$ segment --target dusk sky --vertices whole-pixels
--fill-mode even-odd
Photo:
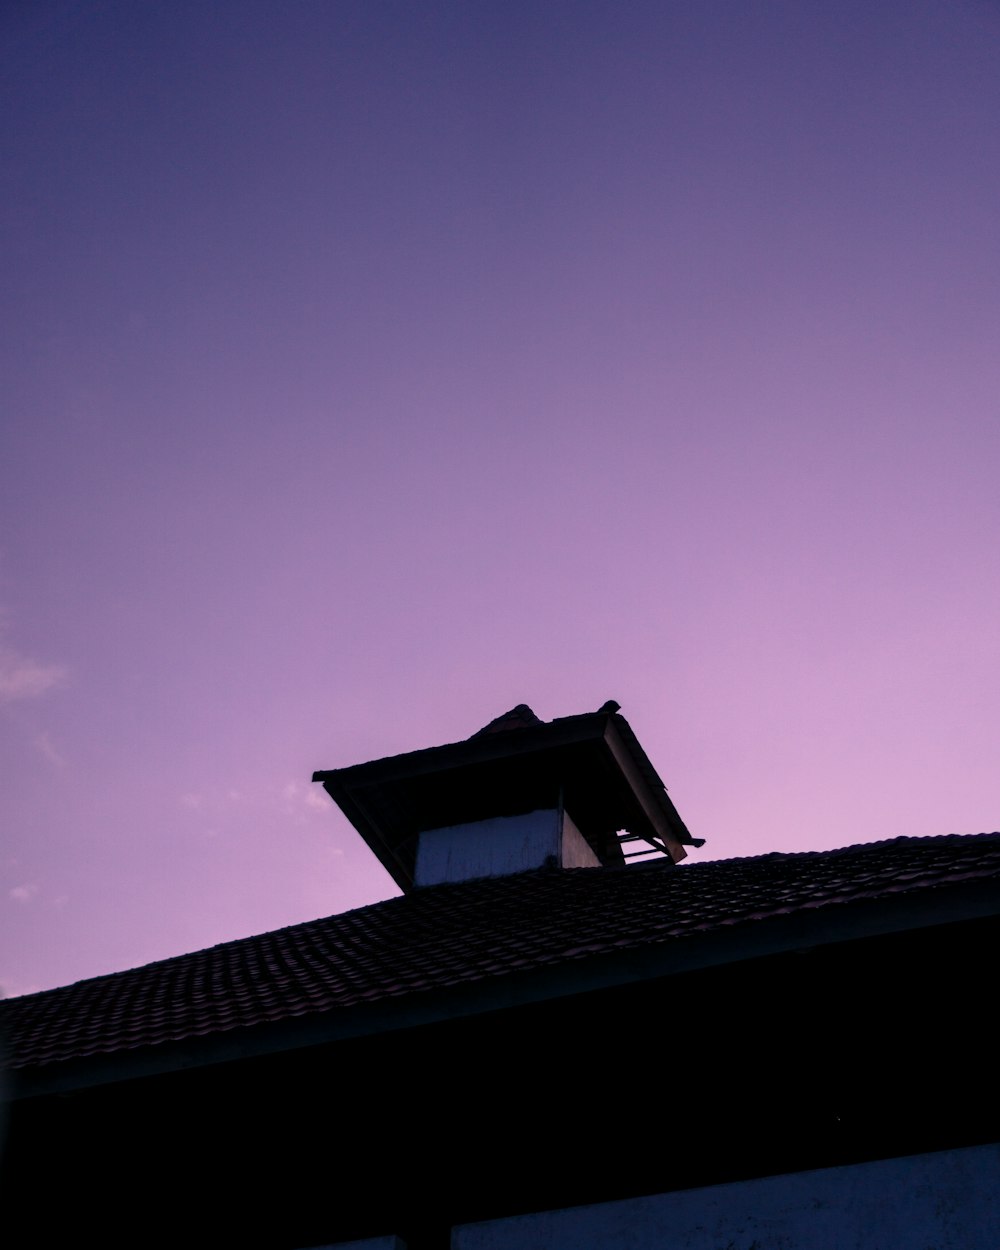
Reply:
[[[396,889],[311,773],[463,738],[522,700],[546,720],[618,700],[694,836],[707,839],[691,860],[827,847],[897,836],[979,832],[1000,827],[1000,4],[989,0],[720,0],[479,2],[39,0],[1,8],[2,188],[0,527],[0,986],[16,995],[358,906]]]

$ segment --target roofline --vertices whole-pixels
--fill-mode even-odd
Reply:
[[[1000,916],[1000,881],[991,879],[940,886],[914,893],[825,905],[762,919],[746,919],[708,933],[672,938],[652,946],[596,955],[481,980],[323,1012],[150,1046],[8,1071],[8,1099],[28,1099],[243,1060],[262,1058],[283,1052],[459,1019],[788,953],[925,930]]]

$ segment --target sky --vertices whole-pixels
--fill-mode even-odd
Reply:
[[[39,1],[0,11],[0,770],[0,987],[26,993],[370,903],[396,888],[311,773],[464,738],[521,701],[546,720],[618,701],[707,859],[1000,828],[1000,488],[1000,5],[992,0],[634,0],[425,0]]]

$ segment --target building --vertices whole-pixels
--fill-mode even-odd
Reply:
[[[12,1060],[3,1206],[12,1244],[176,1242],[287,1248],[361,1243],[368,1250],[513,1250],[522,1247],[779,1247],[967,1250],[1000,1244],[1000,1134],[993,1050],[1000,869],[1000,834],[899,839],[827,852],[778,854],[676,867],[693,840],[617,705],[544,724],[521,705],[466,741],[315,775],[404,889],[402,898],[2,1004],[1,1018]]]

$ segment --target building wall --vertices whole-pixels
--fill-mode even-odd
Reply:
[[[560,863],[563,868],[597,867],[600,862],[597,856],[577,827],[568,812],[563,811]]]
[[[545,809],[514,816],[498,817],[422,832],[419,837],[414,876],[416,884],[422,886],[523,872],[553,862],[566,867],[590,867],[599,865],[597,857],[571,820],[557,809]]]
[[[1000,1144],[793,1174],[471,1224],[455,1229],[452,1250],[520,1250],[542,1246],[549,1250],[774,1250],[976,1250],[1000,1246]]]
[[[310,1250],[406,1250],[405,1243],[399,1238],[393,1235],[389,1235],[346,1242],[331,1243],[325,1246],[311,1247]]]

